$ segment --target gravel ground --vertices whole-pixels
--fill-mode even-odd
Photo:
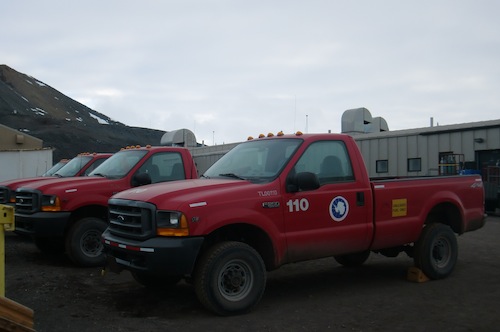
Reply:
[[[340,266],[331,258],[287,265],[268,274],[267,288],[261,303],[249,314],[231,317],[217,317],[206,311],[198,302],[192,286],[183,282],[174,288],[151,291],[138,285],[127,272],[102,276],[99,268],[77,268],[63,255],[48,256],[40,253],[31,241],[11,233],[6,235],[6,297],[35,310],[35,331],[131,331],[211,331],[216,330],[255,331],[498,331],[500,320],[496,307],[500,299],[500,217],[489,217],[484,228],[459,237],[459,260],[454,272],[448,279],[418,283],[407,281],[407,272],[413,261],[402,253],[396,258],[388,258],[373,254],[362,267],[349,269]]]

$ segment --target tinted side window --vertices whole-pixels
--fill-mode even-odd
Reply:
[[[347,150],[343,141],[319,141],[310,145],[296,164],[294,169],[295,173],[306,172],[310,172],[317,175],[321,185],[329,183],[352,181],[354,180],[352,167]]]
[[[160,152],[162,153],[157,153],[151,156],[147,162],[142,165],[139,169],[137,173],[147,173],[150,175],[152,183],[155,183],[168,181],[181,180],[186,178],[183,164],[182,157],[179,153],[175,152]]]
[[[82,175],[86,176],[88,175],[96,168],[106,160],[107,159],[103,158],[95,161],[92,165],[88,167]]]

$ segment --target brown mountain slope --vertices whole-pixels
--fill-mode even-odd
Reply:
[[[158,145],[165,131],[127,126],[91,109],[68,97],[44,83],[30,76],[20,73],[5,65],[0,65],[0,123],[9,127],[23,131],[44,141],[44,147],[52,147],[54,151],[54,161],[64,158],[70,158],[81,152],[115,152],[128,145]]]

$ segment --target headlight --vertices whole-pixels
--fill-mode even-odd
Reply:
[[[189,229],[186,216],[180,212],[172,211],[157,211],[156,217],[157,235],[162,236],[189,236]]]
[[[61,206],[60,201],[58,197],[54,195],[44,195],[42,196],[41,205],[41,210],[45,212],[50,212],[59,211],[61,210]]]

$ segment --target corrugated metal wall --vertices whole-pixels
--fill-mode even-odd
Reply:
[[[423,176],[439,174],[440,155],[447,153],[463,155],[463,161],[471,163],[477,162],[477,151],[500,149],[500,121],[494,121],[490,123],[485,123],[484,128],[454,128],[454,126],[426,128],[420,131],[416,130],[381,133],[374,135],[355,135],[354,137],[364,157],[367,169],[371,177],[390,176]],[[408,172],[408,159],[419,158],[421,162],[420,171]],[[377,173],[376,163],[381,160],[388,160],[388,173]]]
[[[495,150],[500,149],[500,120],[488,121],[466,124],[430,127],[426,128],[353,135],[364,158],[366,167],[371,177],[410,176],[418,176],[439,175],[440,156],[445,153],[463,154],[463,162],[477,163],[477,155],[479,151]],[[201,174],[218,159],[238,143],[210,146],[190,149],[199,169]],[[420,171],[408,172],[408,160],[413,158],[420,159]],[[376,164],[378,160],[387,160],[388,172],[377,173]]]

